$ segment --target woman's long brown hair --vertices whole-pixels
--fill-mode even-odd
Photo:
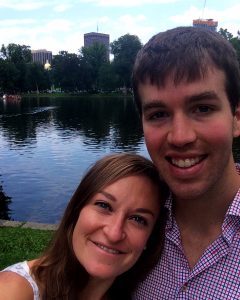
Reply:
[[[73,231],[78,219],[80,211],[84,207],[88,200],[100,190],[119,179],[134,175],[145,176],[159,187],[161,198],[159,199],[161,208],[159,216],[152,233],[148,241],[147,248],[142,254],[138,261],[130,270],[119,276],[117,278],[109,290],[109,294],[112,299],[130,299],[131,293],[139,281],[143,279],[159,259],[163,243],[164,211],[163,207],[168,191],[167,187],[159,178],[158,172],[150,160],[136,154],[125,153],[109,155],[97,161],[88,171],[81,181],[77,189],[73,195],[66,209],[60,224],[49,246],[33,267],[31,271],[39,287],[41,298],[43,300],[51,300],[55,299],[60,300],[72,300],[77,299],[88,282],[89,276],[77,259],[74,253],[72,245],[72,239]]]

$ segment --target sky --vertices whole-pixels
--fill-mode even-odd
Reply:
[[[6,46],[11,43],[30,46],[31,50],[44,49],[51,51],[55,54],[63,50],[72,53],[79,53],[79,49],[83,46],[83,39],[84,33],[95,32],[106,33],[110,35],[110,43],[128,33],[133,35],[137,35],[143,44],[147,42],[155,33],[179,26],[191,26],[193,19],[201,18],[208,19],[210,18],[218,21],[218,29],[222,28],[227,30],[235,36],[240,28],[240,0],[191,0],[82,0],[0,0],[0,45],[4,44]]]

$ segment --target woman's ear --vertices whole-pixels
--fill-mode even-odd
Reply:
[[[240,135],[240,104],[239,104],[236,109],[234,114],[233,133],[233,137],[239,137]]]

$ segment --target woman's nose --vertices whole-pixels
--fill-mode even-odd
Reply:
[[[114,218],[114,216],[111,216],[108,221],[105,225],[103,230],[109,241],[113,242],[117,242],[123,240],[126,236],[125,230],[124,227],[124,220],[121,218]]]

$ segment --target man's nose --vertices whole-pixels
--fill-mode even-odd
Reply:
[[[122,217],[117,217],[111,216],[107,222],[106,223],[103,230],[104,230],[104,234],[105,234],[109,241],[113,242],[117,242],[122,240],[126,237],[125,228],[125,222]]]
[[[182,114],[179,115],[175,116],[174,116],[171,123],[168,134],[168,142],[173,145],[177,147],[182,147],[195,141],[197,136],[193,124],[192,120],[191,120],[186,116]]]

